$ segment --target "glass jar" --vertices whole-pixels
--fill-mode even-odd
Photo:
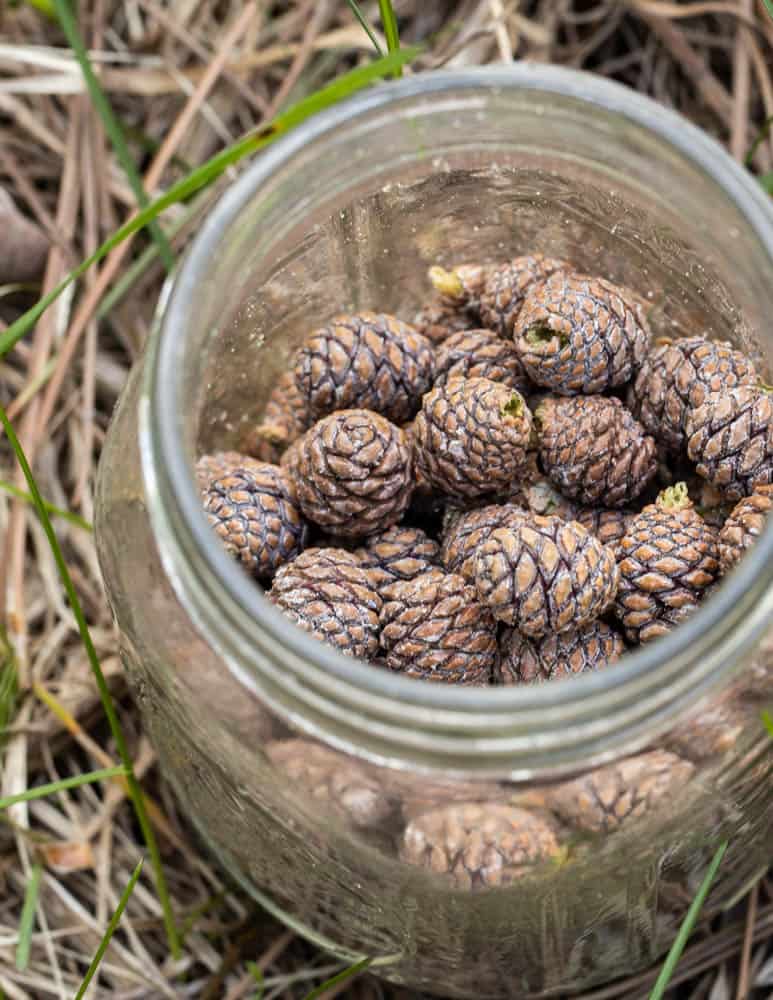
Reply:
[[[601,78],[554,67],[521,65],[414,77],[373,89],[309,121],[258,157],[212,212],[164,296],[153,336],[119,403],[101,462],[97,529],[102,569],[121,635],[122,653],[148,732],[192,822],[222,863],[261,904],[304,936],[345,959],[372,958],[379,975],[456,996],[531,996],[579,990],[649,964],[667,949],[720,841],[730,844],[705,913],[730,903],[770,861],[773,758],[760,713],[773,688],[773,534],[770,529],[724,584],[686,624],[605,672],[530,688],[457,689],[403,678],[342,656],[294,627],[224,553],[200,510],[193,468],[199,454],[244,445],[278,373],[307,332],[338,311],[377,308],[409,319],[426,298],[429,264],[500,259],[539,250],[628,285],[649,299],[655,332],[678,336],[704,331],[742,346],[767,374],[773,351],[773,214],[769,200],[711,139],[668,110]]]

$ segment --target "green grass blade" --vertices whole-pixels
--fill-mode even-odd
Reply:
[[[19,938],[16,953],[16,968],[21,971],[26,969],[28,964],[40,883],[42,874],[42,865],[38,863],[34,865],[27,883],[22,911],[19,926]]]
[[[53,21],[57,20],[56,12],[52,0],[25,0],[28,4]]]
[[[368,967],[372,962],[372,958],[365,958],[322,983],[310,992],[303,1000],[315,1000],[328,990],[351,978]]]
[[[762,175],[758,178],[760,184],[766,192],[773,195],[773,171],[772,171]]]
[[[373,32],[356,0],[346,0],[355,17],[358,21],[370,40],[379,56],[383,56],[383,52]]]
[[[4,626],[0,622],[0,751],[2,751],[4,737],[8,726],[15,715],[16,702],[18,691],[18,678],[14,650],[7,636]],[[3,758],[0,754],[0,765]]]
[[[58,792],[116,777],[127,776],[127,770],[122,764],[114,767],[92,771],[38,786],[17,794],[0,799],[0,812],[18,803],[45,797]]]
[[[389,53],[395,53],[400,51],[399,31],[396,17],[392,5],[391,0],[379,0],[379,9]],[[397,78],[402,76],[402,64],[394,70],[392,75]]]
[[[718,847],[699,889],[689,908],[656,982],[649,996],[649,1000],[660,1000],[666,990],[705,900],[711,887],[728,846],[726,840]]]
[[[161,863],[160,854],[154,832],[149,820],[143,794],[134,774],[132,762],[121,726],[74,586],[52,525],[23,449],[4,408],[0,405],[0,420],[22,470],[67,595],[97,686],[103,710],[106,716],[122,763],[126,770],[126,779],[129,795],[149,853],[154,872],[156,889],[162,909],[170,951],[176,960],[181,954],[171,903]]]
[[[773,0],[764,0],[764,4],[766,9],[771,17],[773,18]]]
[[[140,875],[144,859],[140,859],[131,876],[123,892],[116,909],[110,920],[96,952],[76,995],[74,1000],[81,1000],[95,975],[112,937],[117,928],[123,913],[130,898]]]
[[[52,516],[58,517],[90,533],[93,529],[91,524],[85,519],[74,513],[58,507],[44,500],[44,504],[47,512]],[[28,503],[33,503],[33,499],[31,495],[23,490],[4,480],[0,480],[0,490]]]
[[[419,48],[407,48],[387,55],[366,65],[351,70],[314,94],[303,99],[262,127],[223,150],[175,184],[164,194],[152,202],[116,231],[91,255],[66,276],[61,283],[10,325],[0,337],[0,357],[4,356],[35,324],[40,317],[65,289],[126,239],[147,225],[168,207],[185,199],[218,177],[230,166],[249,154],[258,151],[306,119],[388,74],[413,59],[418,52]]]
[[[60,25],[79,64],[92,102],[98,114],[139,206],[143,209],[150,203],[120,124],[93,70],[89,56],[69,0],[53,0]],[[149,224],[148,228],[159,249],[160,256],[168,273],[174,267],[175,257],[171,246],[158,223],[154,221]]]
[[[257,989],[252,995],[250,1000],[263,1000],[265,989],[263,972],[257,964],[253,962],[248,962],[247,965],[248,970],[255,981],[257,985]]]
[[[763,710],[761,714],[763,723],[771,737],[773,737],[773,714],[767,710]]]

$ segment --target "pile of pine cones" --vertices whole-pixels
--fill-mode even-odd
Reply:
[[[773,504],[773,399],[748,357],[729,345],[699,337],[653,342],[642,298],[603,279],[577,273],[565,262],[535,254],[498,266],[464,265],[451,270],[430,269],[434,298],[409,324],[392,316],[368,312],[336,318],[307,337],[276,385],[246,451],[205,455],[196,466],[206,514],[225,546],[296,624],[347,654],[412,677],[462,684],[508,684],[537,682],[605,667],[620,658],[628,644],[648,643],[682,623],[756,539]]]

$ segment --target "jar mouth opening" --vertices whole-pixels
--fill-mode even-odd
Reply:
[[[223,196],[202,227],[159,306],[159,321],[149,344],[140,415],[141,450],[148,505],[162,560],[181,601],[190,610],[190,596],[181,572],[181,559],[193,558],[208,576],[204,588],[212,601],[239,609],[236,617],[223,614],[223,621],[241,629],[245,649],[264,631],[303,662],[297,673],[323,674],[363,693],[420,709],[477,715],[516,716],[588,700],[614,690],[635,694],[644,678],[651,689],[674,660],[684,661],[708,629],[712,629],[748,602],[750,593],[768,586],[773,568],[773,523],[710,600],[676,630],[652,643],[628,652],[611,670],[563,679],[562,683],[520,687],[460,688],[402,677],[347,657],[296,627],[266,599],[262,591],[224,551],[202,512],[192,467],[186,457],[181,373],[186,352],[186,331],[194,322],[190,309],[194,290],[207,274],[213,254],[243,208],[274,172],[287,165],[310,140],[322,140],[342,126],[392,102],[453,91],[484,95],[487,90],[531,90],[572,99],[623,116],[660,137],[707,174],[729,195],[773,260],[773,210],[751,176],[731,160],[719,144],[677,114],[620,85],[582,72],[548,65],[520,64],[414,76],[366,91],[324,112],[270,146]]]

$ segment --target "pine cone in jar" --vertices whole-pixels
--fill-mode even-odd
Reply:
[[[600,615],[607,608],[617,592],[619,573],[613,553],[576,522],[564,522],[560,518],[532,515],[504,528],[496,529],[478,549],[476,560],[476,583],[479,599],[499,621],[518,628],[525,636],[536,637],[578,629]]]
[[[379,618],[382,602],[355,555],[342,549],[312,547],[278,570],[268,598],[298,625],[319,640],[333,646],[346,655],[367,660],[379,654]]]
[[[497,803],[471,803],[453,805],[423,814],[409,823],[404,833],[400,856],[403,861],[443,876],[457,889],[481,889],[509,885],[528,874],[536,865],[556,857],[560,849],[554,830],[546,821],[523,809]]]
[[[741,698],[732,691],[717,697],[710,697],[704,701],[702,707],[686,720],[681,720],[660,740],[664,748],[694,762],[698,762],[720,757],[733,749],[744,734],[753,732],[753,726],[759,717],[758,710],[751,710],[742,704]]]
[[[635,514],[631,510],[612,509],[596,507],[580,507],[576,511],[573,519],[577,521],[615,553],[616,558],[619,558],[620,544]]]
[[[269,396],[261,422],[248,437],[245,447],[258,457],[267,461],[277,462],[285,449],[302,435],[312,422],[307,401],[300,395],[292,370],[280,375]]]
[[[307,543],[308,527],[302,515],[294,482],[282,469],[269,463],[254,462],[248,467],[238,467],[224,476],[211,480],[202,495],[204,509],[210,524],[228,552],[255,578],[262,581],[268,581],[277,569],[297,556]]]
[[[517,391],[484,378],[456,379],[438,386],[425,395],[421,409],[414,422],[414,455],[418,471],[433,487],[448,496],[466,498],[483,496],[509,484],[526,463],[533,418],[521,395]]]
[[[479,308],[482,324],[508,340],[512,339],[515,327],[526,297],[543,282],[558,272],[570,271],[570,266],[564,261],[539,254],[518,257],[498,267],[489,269],[481,295]]]
[[[462,577],[434,569],[408,581],[398,581],[385,588],[381,620],[381,642],[389,669],[411,677],[445,683],[485,685],[491,678],[498,654],[496,625],[490,614],[478,601],[474,588],[467,585]]]
[[[273,764],[288,780],[288,786],[314,809],[322,807],[356,827],[381,829],[397,817],[400,802],[366,768],[343,754],[311,740],[296,738],[268,743],[266,753]]]
[[[674,453],[682,451],[687,447],[684,429],[688,410],[701,405],[708,394],[741,385],[753,386],[758,383],[758,377],[753,364],[745,355],[725,342],[711,342],[700,336],[692,336],[680,340],[661,342],[645,359],[634,381],[629,388],[627,400],[629,408],[648,433]]]
[[[465,311],[457,309],[442,303],[432,303],[419,310],[414,317],[411,325],[423,336],[424,336],[436,347],[441,344],[452,335],[461,332],[475,329],[479,323],[476,317]]]
[[[735,388],[707,394],[701,405],[688,411],[685,426],[688,456],[695,463],[698,474],[722,492],[726,499],[735,501],[754,492],[757,486],[773,484],[773,397],[768,389],[740,386]]]
[[[508,525],[517,519],[527,516],[523,509],[513,504],[490,505],[459,513],[457,517],[448,520],[448,526],[443,534],[440,559],[447,572],[460,575],[471,586],[475,587],[475,561],[478,549],[492,531]]]
[[[610,833],[620,828],[623,824],[643,817],[659,808],[668,810],[683,802],[685,788],[694,773],[694,766],[672,753],[664,751],[654,751],[623,759],[610,765],[597,768],[580,777],[554,787],[548,791],[547,805],[565,821],[579,830],[590,833]]]
[[[525,683],[538,683],[591,672],[602,669],[615,662],[623,655],[626,649],[622,636],[603,622],[594,621],[580,629],[557,634],[549,634],[537,639],[530,639],[516,629],[508,629],[500,639],[500,657],[496,680],[506,686]]]
[[[630,642],[645,643],[664,635],[681,623],[696,609],[705,591],[715,581],[719,570],[717,537],[715,531],[706,524],[691,503],[684,482],[663,491],[655,503],[646,506],[632,521],[620,544],[620,583],[613,611],[622,624]]]
[[[431,386],[434,376],[434,353],[432,344],[412,327],[390,315],[365,312],[337,317],[326,326],[314,332],[296,353],[293,372],[296,385],[313,419],[319,419],[338,410],[365,409],[378,413],[398,425],[410,420],[420,405],[422,396]]]
[[[759,538],[763,532],[773,509],[773,486],[759,486],[751,495],[740,500],[736,505],[725,522],[719,535],[719,554],[720,568],[722,575],[733,569],[748,550]]]
[[[319,421],[306,432],[294,452],[291,469],[296,481],[298,500],[305,516],[332,535],[359,538],[386,529],[398,521],[409,504],[413,487],[412,455],[404,432],[384,418],[366,409],[339,410]]]
[[[397,526],[371,536],[363,547],[357,549],[355,553],[375,589],[379,592],[384,587],[399,580],[411,580],[439,564],[439,545],[420,529],[406,526]]]
[[[618,399],[596,396],[564,398],[550,396],[543,399],[535,413],[539,442],[539,453],[545,473],[563,495],[588,506],[623,507],[640,495],[656,474],[657,467],[655,442],[634,419]]]
[[[487,276],[487,267],[477,264],[462,264],[447,270],[439,266],[434,266],[429,269],[428,276],[435,291],[444,305],[455,310],[465,310],[473,314],[478,313],[479,301]]]
[[[475,329],[450,335],[437,350],[435,384],[443,384],[455,377],[469,378],[482,377],[517,390],[524,395],[531,391],[531,385],[512,343],[501,338],[491,331],[483,329]]]
[[[212,481],[232,474],[240,468],[243,468],[249,472],[259,471],[263,464],[260,460],[236,451],[223,451],[201,455],[197,462],[195,468],[195,472],[197,483],[200,493],[204,494]]]
[[[651,333],[641,304],[625,290],[602,279],[560,271],[543,282],[532,287],[526,297],[515,324],[513,338],[524,368],[532,381],[561,395],[596,394],[624,384],[630,380],[643,362]]]

